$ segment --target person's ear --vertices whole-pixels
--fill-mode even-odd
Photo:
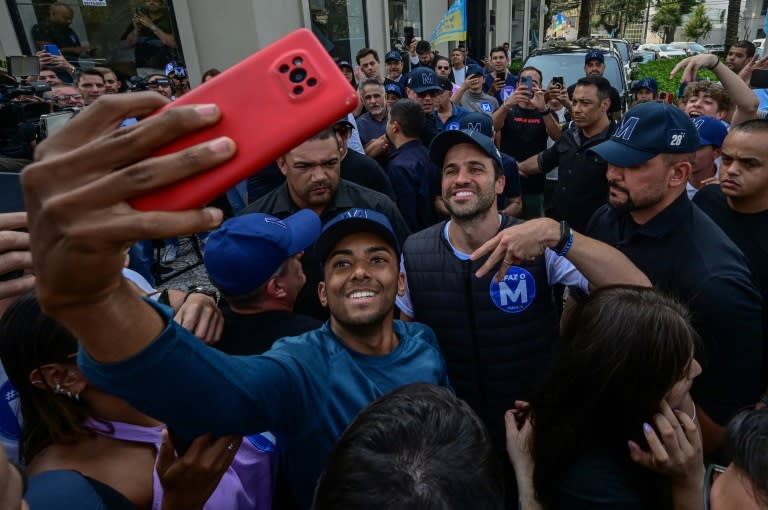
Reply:
[[[319,300],[321,305],[325,308],[327,307],[327,297],[326,286],[324,281],[322,281],[318,283],[318,294]]]
[[[689,176],[692,171],[692,164],[687,161],[678,161],[670,169],[670,187],[675,187],[686,184]]]
[[[87,381],[77,366],[73,364],[51,363],[42,366],[31,371],[29,377],[30,382],[35,388],[52,391],[59,394],[65,394],[68,396],[74,396],[80,394],[87,386]]]
[[[266,287],[266,291],[268,295],[279,299],[286,297],[287,295],[286,289],[281,284],[279,277],[274,277],[267,281]]]
[[[406,290],[406,284],[405,275],[401,270],[398,275],[397,288],[397,295],[401,296],[402,298],[405,294]]]
[[[285,156],[280,156],[276,161],[277,165],[281,172],[284,176],[287,175],[288,167],[287,162]]]
[[[495,185],[495,191],[497,195],[503,193],[505,187],[506,179],[505,175],[501,174],[496,180]]]
[[[601,110],[602,112],[606,112],[610,109],[611,103],[611,102],[610,98],[607,98],[601,101]]]

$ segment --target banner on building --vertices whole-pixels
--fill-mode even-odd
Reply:
[[[553,17],[552,29],[556,32],[562,30],[565,28],[567,20],[563,13],[559,12]]]
[[[466,9],[466,0],[456,0],[447,12],[441,19],[432,33],[430,40],[431,45],[453,41],[465,41],[467,32]]]

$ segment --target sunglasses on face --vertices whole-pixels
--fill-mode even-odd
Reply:
[[[83,95],[79,94],[70,94],[68,95],[50,96],[50,99],[62,102],[71,99],[75,100],[79,100],[83,98]]]
[[[442,91],[439,91],[431,90],[429,91],[424,92],[420,93],[417,93],[417,96],[422,99],[428,97],[433,98],[439,95]]]

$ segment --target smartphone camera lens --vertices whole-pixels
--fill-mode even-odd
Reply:
[[[294,94],[296,95],[300,95],[302,94],[304,90],[303,87],[299,86],[296,86],[293,90]]]
[[[289,70],[289,66],[284,64],[281,67],[280,65],[279,71],[284,74],[285,72],[286,74]]]
[[[295,83],[300,83],[305,80],[307,76],[307,71],[302,68],[295,68],[290,74],[290,80]]]
[[[309,78],[307,81],[307,85],[311,87],[313,87],[317,85],[317,79],[315,78]]]
[[[302,64],[303,61],[302,60],[300,57],[296,57],[293,61],[293,64],[297,66]]]

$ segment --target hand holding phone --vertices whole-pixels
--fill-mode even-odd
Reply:
[[[223,136],[231,137],[237,145],[237,154],[218,168],[190,177],[131,200],[131,206],[141,210],[182,210],[202,206],[240,181],[259,170],[354,109],[359,101],[357,94],[312,32],[300,28],[210,80],[154,113],[185,105],[214,103],[221,111],[221,121],[210,128],[190,134],[155,152],[156,156],[168,154]]]
[[[768,70],[764,69],[754,69],[751,76],[750,81],[750,87],[757,89],[768,89]]]
[[[564,77],[562,76],[554,76],[552,80],[553,85],[557,86],[559,88],[563,88],[564,86]]]
[[[56,44],[45,44],[43,47],[43,51],[53,56],[61,56],[61,52],[59,48]]]
[[[521,86],[527,89],[529,97],[533,97],[533,86],[532,77],[530,76],[525,76],[520,78],[520,82]]]

